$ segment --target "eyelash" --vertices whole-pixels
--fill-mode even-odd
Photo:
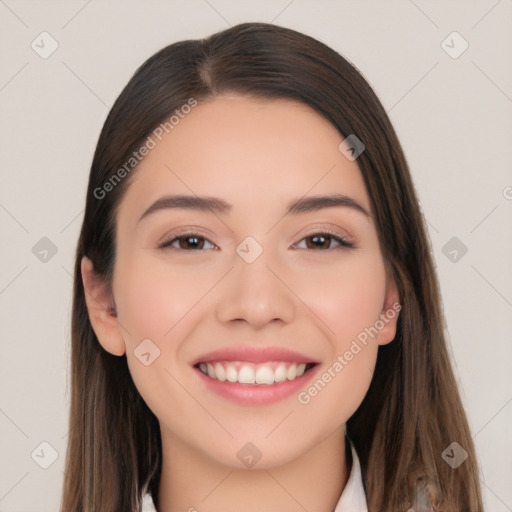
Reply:
[[[187,232],[174,233],[162,241],[158,246],[159,249],[165,249],[192,252],[203,252],[205,249],[184,249],[173,247],[170,245],[181,238],[193,237],[206,240],[211,244],[215,245],[206,238],[197,233],[189,231]],[[321,252],[343,249],[352,249],[357,247],[345,238],[336,234],[328,229],[325,229],[321,231],[311,233],[302,238],[299,243],[308,238],[311,238],[316,236],[320,236],[324,237],[324,234],[333,239],[339,244],[337,247],[325,249],[318,249]],[[295,247],[299,244],[293,244],[292,248]],[[312,250],[317,250],[315,249],[309,249]]]

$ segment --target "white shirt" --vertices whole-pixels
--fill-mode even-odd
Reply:
[[[360,464],[356,451],[352,443],[350,443],[352,455],[352,465],[349,477],[335,508],[334,512],[368,512],[366,498],[363,485]],[[146,493],[143,500],[142,512],[157,512],[150,494]]]

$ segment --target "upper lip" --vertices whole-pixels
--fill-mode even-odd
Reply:
[[[202,362],[225,361],[240,361],[256,363],[260,363],[272,361],[281,361],[303,363],[315,363],[318,362],[304,355],[284,347],[247,347],[231,347],[215,350],[196,359],[192,365],[196,365]]]

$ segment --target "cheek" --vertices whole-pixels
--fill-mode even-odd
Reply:
[[[191,328],[191,323],[197,320],[194,307],[211,284],[201,286],[194,277],[198,275],[173,268],[165,262],[139,250],[137,254],[127,255],[117,260],[114,279],[114,290],[119,321],[125,328],[123,332],[127,353],[127,361],[133,381],[144,400],[158,418],[165,417],[166,403],[188,403],[181,387],[172,376],[181,381],[180,373],[184,369],[180,366],[179,353],[182,340]],[[159,350],[158,356],[147,366],[138,358],[140,342],[150,339]],[[153,358],[157,352],[151,344],[146,344],[144,350],[149,352]]]
[[[385,289],[385,269],[382,261],[374,256],[356,258],[344,267],[333,277],[332,272],[323,276],[319,274],[315,275],[316,291],[310,290],[308,297],[304,300],[329,329],[322,327],[326,337],[329,341],[330,357],[324,361],[315,380],[299,397],[299,402],[307,411],[310,418],[323,416],[328,426],[347,421],[363,401],[372,380],[378,351],[378,345],[371,330],[378,318],[382,308]]]
[[[361,252],[352,254],[338,265],[325,265],[309,275],[300,292],[305,301],[329,329],[326,333],[330,338],[334,339],[338,349],[342,349],[347,343],[367,328],[374,325],[382,309],[385,292],[385,269],[382,259],[374,252],[369,251]]]
[[[170,336],[169,331],[189,313],[208,288],[208,278],[206,283],[195,274],[178,269],[174,270],[168,264],[155,258],[150,258],[142,254],[125,260],[120,260],[116,264],[115,294],[119,320],[130,334],[133,343],[139,343],[141,339],[148,338],[156,341],[159,346],[163,347]]]
[[[373,336],[371,329],[379,318],[385,293],[385,268],[379,252],[372,250],[355,253],[337,265],[325,265],[324,269],[315,270],[314,275],[310,275],[301,292],[305,302],[323,322],[321,327],[330,345],[330,358],[325,361],[312,387],[304,392],[302,404],[306,404],[312,416],[328,413],[329,421],[346,421],[361,403],[367,391],[373,376],[378,349],[378,345]]]

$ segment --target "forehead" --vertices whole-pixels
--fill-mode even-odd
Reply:
[[[343,138],[331,124],[307,105],[290,100],[276,99],[269,100],[236,95],[226,95],[198,104],[158,140],[153,136],[156,144],[138,165],[123,202],[130,205],[129,211],[139,211],[145,205],[166,193],[183,193],[221,197],[233,205],[240,203],[257,210],[266,207],[284,206],[291,198],[335,192],[353,197],[367,209],[371,211],[362,176],[356,162],[348,160],[338,148]]]

